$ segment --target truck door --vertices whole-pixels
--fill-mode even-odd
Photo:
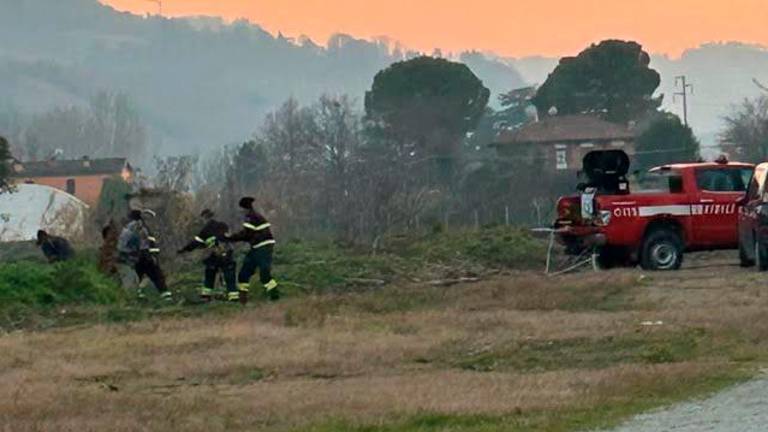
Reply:
[[[763,197],[766,174],[768,171],[768,165],[764,164],[760,164],[755,169],[754,174],[747,190],[747,194],[742,206],[739,210],[739,236],[740,243],[746,246],[747,252],[751,254],[754,240],[753,235],[757,230],[758,212],[758,206],[763,202],[761,198]]]
[[[698,191],[698,202],[692,202],[691,210],[696,241],[697,246],[726,247],[735,247],[738,243],[738,203],[744,196],[751,174],[751,169],[740,167],[725,167],[706,167],[696,169],[695,174]]]

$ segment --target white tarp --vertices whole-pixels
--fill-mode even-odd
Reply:
[[[74,196],[63,191],[48,186],[32,184],[19,184],[13,193],[0,193],[0,242],[30,241],[36,238],[37,231],[41,229],[55,235],[63,236],[67,238],[76,238],[83,234],[84,224],[88,207],[85,203]]]

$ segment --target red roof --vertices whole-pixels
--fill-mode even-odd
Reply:
[[[528,124],[518,129],[502,131],[497,137],[496,145],[527,143],[576,142],[622,140],[633,139],[636,133],[627,126],[606,121],[591,115],[579,114],[575,115],[568,115],[547,117],[540,121]]]
[[[81,176],[94,175],[120,175],[124,168],[132,169],[125,158],[92,159],[84,158],[77,160],[51,160],[43,161],[17,162],[14,170],[11,176],[24,178],[45,177]]]

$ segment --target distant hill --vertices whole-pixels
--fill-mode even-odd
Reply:
[[[257,127],[263,114],[292,95],[302,101],[311,101],[323,93],[346,93],[361,100],[375,73],[395,61],[416,55],[386,41],[366,41],[343,35],[334,35],[324,48],[305,38],[294,40],[268,33],[258,26],[241,20],[231,24],[209,17],[173,19],[137,16],[116,11],[93,0],[0,0],[0,40],[12,42],[0,44],[0,112],[36,113],[58,106],[83,105],[99,90],[123,91],[133,99],[150,128],[152,140],[165,153],[190,153],[226,143],[245,140]],[[509,65],[476,53],[467,53],[461,56],[495,94],[525,85],[524,79]]]
[[[652,56],[652,67],[658,70],[662,76],[662,82],[658,91],[665,94],[663,108],[676,113],[682,116],[682,104],[680,98],[675,102],[673,96],[675,90],[675,76],[686,75],[689,82],[694,85],[694,94],[689,97],[689,122],[705,147],[705,153],[711,156],[719,151],[713,147],[717,142],[717,137],[723,127],[722,117],[730,112],[733,106],[746,98],[758,96],[762,91],[753,83],[753,77],[768,85],[768,51],[765,47],[735,43],[709,44],[685,51],[680,58],[676,59],[658,55]],[[557,64],[558,59],[535,57],[536,58],[505,59],[504,61],[519,70],[525,80],[535,83],[542,83]]]

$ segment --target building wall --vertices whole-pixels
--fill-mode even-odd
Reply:
[[[588,152],[596,150],[610,150],[615,149],[624,151],[633,159],[635,148],[634,141],[630,140],[616,141],[602,141],[574,143],[575,142],[536,144],[516,144],[498,147],[500,157],[515,160],[528,160],[532,163],[542,164],[544,170],[554,172],[576,171],[581,169],[582,159]]]
[[[21,179],[18,183],[31,183],[45,185],[68,192],[67,186],[68,180],[74,180],[74,184],[75,190],[73,195],[83,201],[90,206],[96,205],[100,196],[104,181],[112,176],[109,175],[93,175],[89,176],[59,177],[47,177],[25,178]]]
[[[632,158],[636,149],[632,140],[617,140],[615,141],[583,142],[579,143],[554,143],[546,146],[546,168],[557,171],[574,170],[580,170],[583,158],[587,153],[597,150],[623,150]]]

